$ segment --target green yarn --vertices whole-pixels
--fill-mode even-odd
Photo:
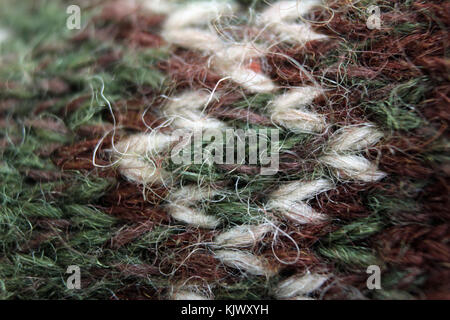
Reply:
[[[378,265],[380,262],[376,257],[371,249],[364,247],[351,246],[341,245],[336,245],[328,247],[319,246],[317,249],[318,253],[325,257],[331,262],[335,262],[342,266],[355,267],[359,266],[366,268],[371,265]]]

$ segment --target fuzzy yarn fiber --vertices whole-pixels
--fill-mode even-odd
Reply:
[[[177,1],[139,0],[21,1],[0,1],[0,299],[450,299],[449,130],[449,51],[450,2],[413,0],[395,1],[310,0],[268,1],[251,0]],[[261,174],[262,163],[218,163],[207,161],[177,164],[170,156],[176,144],[193,133],[234,129],[244,133],[278,131],[278,167],[274,174]],[[74,4],[80,7],[81,29],[68,29],[66,8]],[[79,266],[81,289],[67,288],[68,266]],[[378,288],[368,287],[368,271],[376,267],[380,272]],[[209,141],[201,140],[199,150],[209,150]],[[366,10],[374,4],[381,12]],[[378,28],[370,24],[379,19]]]

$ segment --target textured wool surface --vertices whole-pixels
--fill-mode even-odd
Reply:
[[[235,299],[327,300],[338,299],[450,299],[449,120],[449,3],[444,1],[250,0],[177,1],[141,0],[0,1],[0,299],[163,299],[186,300]],[[237,144],[225,145],[231,129],[237,130],[230,137],[251,141],[253,132],[263,133],[265,145],[276,145],[269,129],[278,129],[278,171],[265,171],[267,163],[251,161],[247,156],[242,163],[217,163],[210,157],[196,159],[195,151],[236,156],[241,152]],[[67,6],[75,4],[81,8],[81,29],[67,29]],[[191,163],[173,161],[174,149],[193,144]],[[81,289],[68,289],[68,266],[80,267]],[[374,13],[366,11],[371,4],[381,8],[380,28],[368,28]],[[367,282],[374,265],[380,268],[380,288],[373,289]],[[223,134],[224,139],[207,140],[212,131]]]

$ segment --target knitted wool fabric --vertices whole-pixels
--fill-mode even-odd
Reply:
[[[450,278],[449,169],[449,62],[447,48],[450,4],[443,1],[373,1],[313,0],[259,1],[255,0],[175,1],[141,0],[79,1],[80,29],[69,27],[75,17],[68,1],[38,1],[18,3],[8,0],[0,3],[0,298],[5,299],[405,299],[448,299]],[[66,271],[78,269],[81,282],[75,289]],[[184,147],[191,147],[183,160],[178,156]]]

